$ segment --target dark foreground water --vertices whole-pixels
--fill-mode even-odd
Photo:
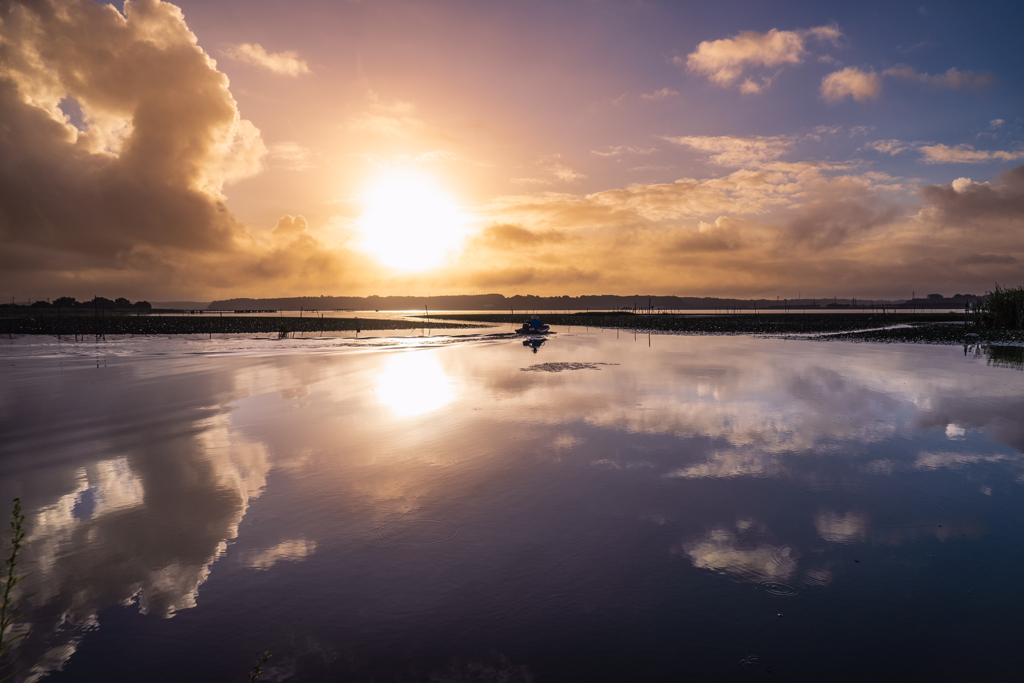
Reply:
[[[1024,375],[1016,365],[956,347],[805,342],[739,337],[644,336],[572,329],[533,350],[513,338],[383,344],[379,341],[147,339],[59,345],[41,337],[0,343],[0,502],[23,497],[28,524],[25,637],[17,654],[22,678],[52,681],[245,681],[257,648],[273,652],[262,681],[520,681],[1015,680],[1021,676],[1024,631]]]

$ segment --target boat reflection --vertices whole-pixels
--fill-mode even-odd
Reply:
[[[543,337],[531,337],[522,341],[522,345],[532,349],[533,353],[537,353],[540,347],[546,343],[547,339]]]

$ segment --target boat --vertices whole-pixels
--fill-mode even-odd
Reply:
[[[544,335],[550,333],[550,326],[540,322],[538,316],[533,316],[530,321],[524,322],[521,328],[516,329],[516,334],[527,335]]]

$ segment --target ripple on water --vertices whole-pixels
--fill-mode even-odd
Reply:
[[[462,533],[462,526],[458,523],[445,520],[421,519],[403,519],[383,525],[377,529],[377,535],[383,541],[396,544],[422,545],[439,543],[454,539]]]
[[[792,597],[797,595],[798,593],[797,589],[790,585],[785,583],[774,581],[765,581],[758,584],[763,591],[769,594],[782,597]]]

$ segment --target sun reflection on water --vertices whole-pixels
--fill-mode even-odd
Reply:
[[[412,417],[436,410],[450,403],[456,396],[454,384],[444,370],[435,354],[422,352],[406,352],[389,357],[386,367],[377,379],[376,393],[380,402],[400,417]]]

